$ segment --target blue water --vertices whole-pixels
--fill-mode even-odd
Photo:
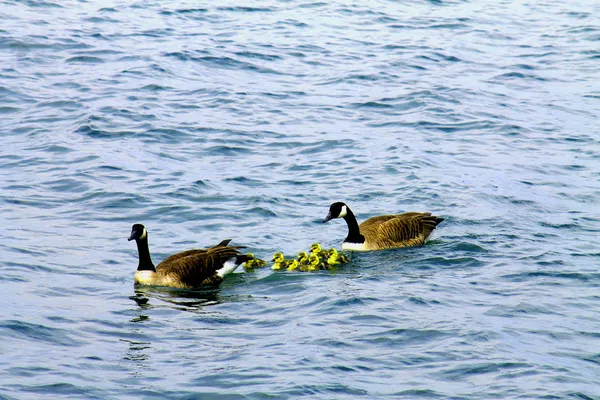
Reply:
[[[412,399],[600,399],[600,3],[593,0],[524,2],[459,0],[347,2],[280,1],[240,2],[9,1],[0,5],[0,360],[0,399],[190,399],[401,398]],[[446,219],[425,247],[354,255],[350,264],[334,272],[302,273],[238,270],[216,290],[188,291],[132,287],[138,251],[127,239],[133,222],[147,225],[154,262],[179,250],[210,245],[227,238],[266,259],[279,249],[290,256],[316,242],[339,247],[347,231],[342,220],[321,224],[332,201],[346,201],[361,220],[377,214],[427,210]]]

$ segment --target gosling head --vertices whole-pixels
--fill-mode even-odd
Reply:
[[[129,239],[128,237],[128,241],[135,240],[143,240],[147,238],[147,231],[144,225],[140,224],[135,224],[132,226],[132,230]]]
[[[308,261],[308,254],[305,252],[299,252],[298,255],[298,261],[300,262],[304,262]]]
[[[327,251],[327,255],[330,257],[337,257],[338,255],[338,253],[336,249],[335,248],[331,248]]]
[[[309,263],[312,265],[318,265],[320,262],[320,258],[315,254],[311,254],[309,257]]]
[[[246,256],[248,260],[254,260],[255,258],[254,254],[249,252],[250,253],[246,253]]]
[[[272,261],[277,262],[275,263],[280,263],[284,261],[284,257],[282,252],[278,252],[274,254]]]
[[[321,245],[318,243],[313,243],[310,248],[311,253],[318,253],[322,251]]]
[[[330,220],[336,218],[343,218],[347,215],[348,209],[347,205],[345,203],[341,202],[336,202],[332,204],[331,204],[328,215],[326,217],[323,221],[323,223],[325,223]]]

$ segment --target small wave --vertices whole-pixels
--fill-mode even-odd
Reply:
[[[357,341],[364,342],[368,342],[375,345],[384,346],[406,346],[418,343],[429,342],[433,340],[439,341],[440,339],[452,336],[452,333],[448,331],[409,329],[396,328],[380,332],[361,336]]]
[[[79,63],[94,64],[98,64],[105,63],[105,62],[102,58],[90,56],[75,56],[77,57],[72,57],[67,59],[66,62],[69,63]]]
[[[588,274],[581,273],[569,272],[547,271],[530,271],[521,273],[502,275],[501,277],[508,280],[515,282],[524,282],[529,280],[532,278],[553,278],[579,281],[588,282],[592,280],[596,280],[600,279],[600,274],[596,273],[586,273]]]
[[[43,325],[29,323],[16,320],[0,321],[0,332],[4,332],[2,336],[8,336],[14,339],[22,339],[26,337],[31,340],[48,342],[57,345],[69,347],[73,346],[76,347],[82,345],[79,341],[72,338],[70,334],[66,331],[62,329],[48,327]]]
[[[31,7],[38,8],[65,8],[59,4],[47,1],[39,0],[28,0],[24,3]]]
[[[273,8],[263,7],[249,7],[239,6],[235,6],[233,7],[217,7],[217,10],[222,11],[244,12],[252,13],[255,12],[270,12],[277,11]]]
[[[0,114],[8,114],[17,113],[21,111],[21,109],[16,107],[4,106],[0,106]]]
[[[473,365],[465,365],[445,370],[439,374],[441,378],[447,380],[459,380],[464,379],[470,376],[477,375],[495,373],[505,373],[511,370],[535,369],[535,366],[526,363],[512,362],[502,362],[498,363],[492,362],[487,363],[481,363]]]

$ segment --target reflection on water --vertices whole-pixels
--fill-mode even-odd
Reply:
[[[173,308],[184,311],[199,311],[202,307],[220,304],[222,301],[219,294],[219,288],[188,290],[179,289],[164,287],[142,286],[135,288],[135,295],[129,297],[142,309],[147,309],[158,306],[158,304],[165,305],[173,305]],[[153,306],[152,302],[156,303]]]

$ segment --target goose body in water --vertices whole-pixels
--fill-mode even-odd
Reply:
[[[431,233],[444,219],[427,213],[419,212],[410,212],[402,214],[377,216],[367,219],[359,225],[351,209],[342,201],[331,204],[329,212],[323,223],[335,218],[342,218],[346,221],[348,228],[348,235],[341,246],[344,250],[367,251],[416,246],[424,244]]]
[[[149,250],[147,229],[141,224],[134,224],[128,241],[135,240],[138,248],[139,258],[138,268],[134,277],[135,284],[146,285],[163,286],[186,289],[207,285],[219,285],[225,276],[233,271],[241,264],[249,260],[248,256],[240,253],[238,249],[244,248],[240,246],[228,246],[231,239],[225,240],[213,247],[206,249],[196,249],[184,251],[170,256],[154,267]]]

